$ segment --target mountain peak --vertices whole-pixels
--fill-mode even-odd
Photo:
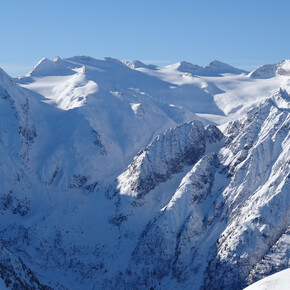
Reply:
[[[223,62],[216,60],[213,61],[209,63],[210,64],[206,66],[208,67],[213,67],[214,66],[219,67],[223,66],[221,67],[225,66],[229,66],[229,65]]]
[[[279,88],[279,89],[273,92],[271,97],[270,100],[272,100],[276,107],[280,108],[281,109],[290,109],[290,97],[287,91],[281,88]]]
[[[29,73],[24,76],[24,78],[31,77],[39,77],[55,75],[70,75],[73,73],[70,69],[64,62],[61,58],[57,56],[53,60],[53,61],[45,57],[40,60]]]
[[[290,74],[290,60],[288,59],[284,59],[286,60],[283,60],[277,64],[277,68],[276,73],[278,75],[285,76],[289,76]]]
[[[220,61],[216,60],[215,60],[211,62],[206,66],[205,65],[205,69],[209,71],[222,74],[224,73],[228,73],[237,74],[246,73],[246,71],[236,68],[230,65]]]
[[[87,61],[87,62],[95,60],[95,59],[89,56],[79,55],[75,56],[69,58],[70,60],[83,61]]]
[[[48,66],[54,63],[55,62],[51,60],[46,57],[42,57],[44,58],[40,59],[40,61],[36,64],[34,68],[35,68],[43,66]]]
[[[129,67],[133,69],[141,68],[154,69],[152,70],[156,69],[156,66],[154,65],[148,64],[148,65],[142,62],[142,61],[137,60],[134,60],[130,61],[123,61],[124,64]]]
[[[251,72],[250,72],[248,76],[253,78],[266,79],[271,78],[277,76],[290,76],[290,60],[288,59],[286,59],[274,64],[269,64],[263,65]]]
[[[58,56],[56,56],[53,60],[53,62],[58,62],[63,60]]]
[[[222,62],[215,60],[209,64],[205,66],[205,67],[190,63],[191,62],[183,61],[167,66],[170,68],[173,68],[179,71],[196,75],[203,76],[219,76],[226,73],[232,74],[236,74],[249,73],[245,71],[234,67]]]
[[[177,64],[179,64],[179,68],[177,68],[181,71],[187,72],[194,71],[192,72],[199,70],[203,69],[204,68],[198,65],[196,65],[186,61],[182,61]]]

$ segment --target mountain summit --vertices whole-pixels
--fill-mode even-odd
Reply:
[[[277,76],[287,76],[287,78],[290,74],[290,60],[286,59],[287,60],[284,60],[275,64],[269,64],[261,66],[257,69],[253,71],[249,74],[250,77],[255,78],[260,78],[264,79],[271,78]]]

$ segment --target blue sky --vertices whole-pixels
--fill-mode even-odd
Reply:
[[[137,59],[147,62],[163,65],[183,60],[201,65],[205,65],[215,59],[246,69],[250,69],[265,63],[273,63],[290,57],[289,19],[290,1],[286,0],[273,1],[267,0],[137,0],[40,0],[10,0],[0,2],[0,30],[1,34],[0,51],[0,66],[13,76],[21,75],[27,72],[43,57],[53,58],[59,56],[64,58],[76,55],[87,55],[98,58],[109,56],[123,60],[128,59]]]

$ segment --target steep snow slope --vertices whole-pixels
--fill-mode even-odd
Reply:
[[[116,187],[121,194],[116,200],[117,213],[112,221],[119,229],[123,241],[133,236],[141,215],[146,216],[149,201],[152,210],[157,207],[156,203],[160,200],[159,209],[149,220],[143,231],[139,236],[136,246],[132,252],[128,267],[124,273],[113,280],[123,287],[143,287],[197,289],[241,289],[261,276],[261,271],[255,271],[255,266],[260,264],[270,252],[274,258],[272,265],[272,272],[289,266],[286,258],[286,264],[280,264],[281,250],[285,251],[283,255],[288,255],[287,243],[283,249],[276,246],[277,241],[281,243],[289,226],[289,179],[290,165],[289,147],[290,135],[289,94],[280,90],[258,107],[253,109],[241,120],[230,123],[224,132],[227,137],[226,145],[217,154],[207,154],[199,160],[183,179],[175,193],[171,190],[177,185],[163,191],[161,187],[143,195],[143,187],[137,186],[130,178],[137,182],[141,175],[146,177],[149,171],[137,159],[146,160],[141,154],[136,157],[125,173],[118,178],[119,183]],[[157,152],[150,162],[154,168],[163,168],[161,159],[169,160],[163,154],[168,148]],[[167,202],[163,197],[167,194]],[[268,275],[265,270],[262,275]],[[170,161],[166,168],[170,168]],[[146,181],[139,184],[146,185]],[[111,283],[106,287],[113,287]]]
[[[232,122],[225,132],[229,136],[226,148],[221,150],[219,159],[213,156],[204,157],[192,170],[184,180],[168,205],[162,208],[162,212],[150,221],[140,237],[136,248],[133,252],[132,261],[128,271],[131,276],[127,282],[131,286],[141,282],[141,287],[150,285],[157,287],[180,287],[190,289],[194,285],[197,289],[203,285],[207,289],[230,289],[234,287],[241,289],[247,283],[247,277],[254,265],[259,264],[270,251],[279,260],[281,250],[274,246],[277,241],[284,237],[284,231],[289,227],[289,202],[288,198],[289,188],[289,97],[284,91],[280,91],[271,99],[249,113],[247,117],[239,122]],[[276,269],[290,266],[286,264],[276,264]],[[287,244],[284,249],[287,256]],[[269,145],[271,149],[265,152]]]
[[[218,168],[218,157],[214,154],[208,154],[199,161],[188,173],[182,180],[178,188],[166,206],[162,208],[153,220],[149,222],[147,226],[141,235],[138,243],[132,254],[132,258],[129,268],[132,273],[131,287],[134,287],[139,280],[140,290],[148,285],[158,288],[166,288],[173,289],[177,287],[188,289],[192,288],[197,289],[202,285],[202,275],[206,265],[205,263],[208,253],[209,248],[215,240],[219,231],[214,222],[218,213],[218,209],[215,209],[215,192],[218,188],[217,186],[211,194],[214,181],[221,181],[225,179]]]
[[[117,182],[117,190],[119,194],[130,193],[130,195],[140,198],[156,187],[159,184],[169,179],[174,174],[181,172],[187,166],[192,165],[200,159],[204,154],[209,144],[221,142],[223,135],[216,127],[210,125],[204,129],[202,123],[194,120],[193,122],[184,124],[172,129],[157,137],[148,147],[140,151],[123,174],[118,177]]]
[[[143,62],[136,60],[132,60],[134,61],[124,61],[123,63],[129,67],[133,69],[139,68],[144,67],[142,68],[157,69],[157,66],[153,65],[148,65],[143,63]]]
[[[229,173],[232,177],[229,186],[224,190],[223,195],[228,208],[224,214],[227,216],[228,224],[218,240],[215,254],[217,259],[209,263],[209,272],[216,268],[215,275],[207,277],[205,285],[209,287],[216,285],[227,288],[229,284],[236,287],[240,281],[245,281],[250,272],[256,264],[260,262],[268,252],[274,251],[274,245],[282,237],[289,225],[289,174],[290,170],[289,139],[290,118],[289,109],[289,96],[285,91],[280,91],[275,95],[257,108],[251,110],[241,122],[233,122],[227,127],[225,134],[230,135],[228,143],[221,151],[223,158],[223,164],[229,168]],[[251,276],[255,275],[255,271],[252,271]],[[279,264],[273,267],[278,268]]]
[[[124,63],[110,58],[99,60],[88,57],[75,57],[68,59],[42,60],[29,74],[17,81],[21,88],[1,70],[0,77],[1,175],[0,210],[1,216],[0,237],[3,247],[23,261],[42,283],[57,289],[167,288],[172,289],[239,289],[267,275],[289,267],[289,123],[289,79],[287,74],[278,74],[270,79],[256,79],[226,65],[214,61],[208,68],[202,68],[186,63],[164,67],[148,66],[138,62]],[[223,133],[214,125],[204,126],[212,122],[222,124],[229,120],[234,120],[220,127]],[[241,119],[235,120],[253,104],[258,104]],[[265,100],[273,89],[281,86],[270,99]],[[211,74],[197,74],[198,70],[212,70]]]
[[[277,76],[289,76],[290,74],[290,60],[286,59],[276,64],[272,64],[264,65],[253,71],[249,74],[250,77],[255,78],[265,78],[263,79],[271,78]]]
[[[13,191],[13,197],[9,198],[9,201],[3,201],[2,195],[2,206],[16,214],[25,215],[29,208],[29,201],[26,190],[29,186],[29,178],[27,174],[30,165],[30,155],[31,149],[38,134],[35,125],[30,119],[31,111],[29,100],[23,92],[6,73],[0,70],[0,112],[1,116],[0,125],[0,157],[1,155],[0,164],[1,172],[0,176],[2,193],[4,197],[9,195]]]
[[[227,64],[214,60],[216,61],[213,61],[205,67],[205,71],[207,71],[207,74],[212,76],[215,75],[221,75],[226,73],[231,74],[239,74],[246,73],[246,71],[236,68],[233,67]]]
[[[290,266],[289,259],[290,237],[290,228],[288,228],[275,243],[271,249],[267,253],[260,262],[256,264],[251,271],[247,279],[249,283],[251,283],[266,276],[286,268]]]
[[[31,185],[43,187],[43,185],[50,186],[59,186],[64,190],[76,187],[75,183],[79,183],[78,187],[83,187],[84,191],[90,191],[90,187],[93,187],[102,171],[97,168],[100,167],[99,160],[105,159],[107,153],[102,143],[100,135],[83,116],[70,110],[65,112],[45,104],[34,98],[28,93],[23,92],[4,72],[1,72],[1,76],[0,90],[2,106],[1,123],[2,128],[1,132],[2,168],[10,177],[9,185],[5,176],[2,182],[4,188],[9,192],[12,188],[16,189],[17,183],[21,187],[24,185],[18,183],[23,179],[29,189]],[[88,156],[84,156],[83,152],[87,152]],[[97,175],[94,171],[98,171]]]
[[[10,252],[0,244],[0,277],[1,275],[0,284],[0,289],[45,289],[49,290],[50,288],[44,285],[41,285],[33,273],[24,265],[22,261]]]

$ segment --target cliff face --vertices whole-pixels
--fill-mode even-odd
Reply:
[[[205,128],[201,122],[197,121],[193,121],[176,127],[167,131],[163,134],[159,135],[149,146],[141,150],[133,160],[124,173],[119,176],[116,182],[117,186],[116,188],[119,194],[128,194],[137,198],[141,198],[151,190],[158,186],[161,182],[165,182],[175,174],[182,172],[185,167],[194,165],[205,153],[210,148],[213,143],[218,143],[222,141],[223,136],[217,127],[210,125]]]
[[[288,267],[287,257],[289,222],[289,180],[290,176],[289,135],[290,124],[289,107],[289,96],[281,90],[270,99],[250,111],[244,119],[230,123],[224,131],[226,138],[224,147],[214,153],[206,154],[204,149],[199,160],[185,176],[167,204],[150,220],[138,240],[137,245],[133,250],[128,270],[132,275],[131,286],[135,285],[140,281],[140,288],[150,285],[154,287],[176,287],[173,285],[182,285],[186,288],[223,289],[241,288],[261,277]],[[144,172],[136,165],[135,158],[128,168],[132,172],[118,179],[122,195],[127,195],[140,200],[138,188],[134,188],[136,194],[132,194],[132,187],[123,185],[123,179],[130,182],[129,175],[134,177],[134,170],[139,173],[137,178]],[[159,157],[153,159],[157,164],[161,164]],[[157,138],[156,142],[162,139]]]

